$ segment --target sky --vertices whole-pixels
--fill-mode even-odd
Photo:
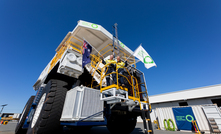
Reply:
[[[55,54],[55,50],[68,32],[73,30],[77,24],[78,19],[101,25],[111,33],[113,24],[118,23],[118,33],[119,39],[133,51],[142,43],[143,47],[151,56],[158,66],[146,69],[142,63],[138,63],[138,69],[144,72],[149,95],[153,95],[213,85],[221,84],[221,0],[139,0],[135,1],[129,0],[125,1],[121,0],[81,0],[77,1],[69,0],[37,0],[39,1],[24,0],[20,1],[16,0],[0,0],[0,54],[1,60],[0,73],[0,105],[9,104],[4,108],[3,112],[21,113],[29,97],[36,94],[32,87],[42,71]]]

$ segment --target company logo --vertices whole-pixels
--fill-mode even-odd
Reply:
[[[121,42],[120,41],[120,46],[124,48],[125,45]]]
[[[96,29],[97,27],[98,29],[98,25],[96,24],[92,24],[91,27]]]
[[[142,57],[143,58],[143,62],[146,64],[150,64],[154,63],[153,59],[149,56],[143,51],[141,50],[142,51],[138,52],[138,55]]]
[[[193,116],[189,115],[186,115],[186,119],[188,122],[192,122],[194,120]],[[191,119],[190,120],[190,118],[191,118]]]
[[[194,119],[195,118],[191,115],[188,115],[184,116],[176,116],[177,121],[185,121],[192,122]]]
[[[145,56],[144,59],[144,63],[146,64],[150,64],[154,63],[151,57],[149,56]]]
[[[86,26],[91,27],[95,29],[99,28],[98,27],[98,25],[96,24],[94,24],[86,22],[82,22],[81,24]]]

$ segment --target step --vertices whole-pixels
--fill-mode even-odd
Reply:
[[[209,121],[215,121],[214,118],[208,118]]]
[[[220,133],[220,130],[218,129],[213,129],[213,132],[216,133]]]
[[[211,125],[217,125],[216,122],[210,122]]]
[[[210,126],[214,129],[218,129],[218,126],[216,125],[212,125]]]

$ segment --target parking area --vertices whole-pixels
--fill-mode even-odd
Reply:
[[[14,134],[14,132],[17,122],[10,122],[6,125],[1,125],[0,128],[0,134]],[[98,127],[94,127],[88,131],[87,130],[87,134],[110,134],[110,133],[106,127],[104,126],[100,126]],[[154,130],[154,134],[194,134],[189,132],[188,132],[168,131],[158,130]],[[141,123],[137,123],[136,127],[132,133],[130,134],[144,134],[143,129],[143,124]],[[73,132],[67,131],[67,130],[62,133],[63,134],[69,134]],[[76,131],[75,134],[77,134]],[[80,131],[79,133],[81,133]]]

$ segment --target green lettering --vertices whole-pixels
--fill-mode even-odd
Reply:
[[[125,48],[123,47],[125,46],[121,41],[120,43],[121,47]]]

